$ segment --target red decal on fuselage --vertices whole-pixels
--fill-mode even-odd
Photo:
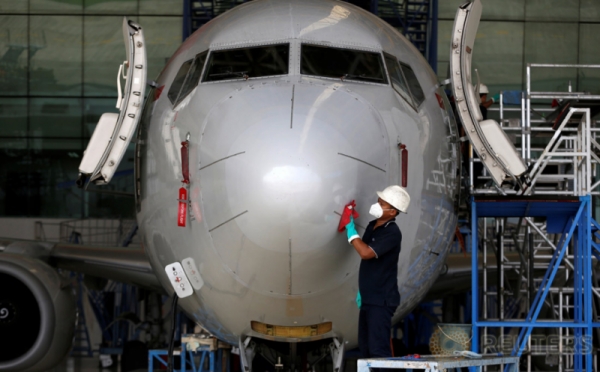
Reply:
[[[177,222],[179,227],[185,227],[186,225],[187,203],[187,189],[183,187],[182,186],[179,190],[179,199],[178,214],[178,218]]]

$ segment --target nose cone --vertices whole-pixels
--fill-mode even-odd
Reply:
[[[337,228],[343,205],[354,199],[370,201],[375,199],[375,192],[386,186],[389,149],[384,127],[375,113],[361,98],[335,86],[269,83],[244,88],[219,104],[210,115],[199,147],[204,218],[214,242],[214,247],[226,266],[240,281],[259,292],[289,295],[315,293],[339,284],[358,267],[358,257]],[[364,226],[369,219],[366,215],[357,221]]]

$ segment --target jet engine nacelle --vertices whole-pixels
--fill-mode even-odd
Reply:
[[[5,252],[0,257],[0,371],[44,371],[58,364],[68,353],[72,344],[76,320],[76,304],[73,290],[68,281],[54,269],[39,259]]]

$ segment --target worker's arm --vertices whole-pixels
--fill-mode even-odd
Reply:
[[[486,108],[488,108],[495,102],[491,99],[481,103],[482,106]]]
[[[493,104],[499,101],[500,96],[499,94],[495,94],[491,99],[484,101],[480,104],[486,108],[488,108]]]
[[[362,259],[371,259],[376,257],[375,251],[365,243],[362,240],[359,236],[356,230],[353,218],[351,216],[350,223],[346,224],[346,229],[348,240],[355,249]]]
[[[361,258],[366,260],[376,258],[376,254],[374,250],[365,243],[360,238],[356,238],[351,241],[351,244],[355,249],[360,256]]]

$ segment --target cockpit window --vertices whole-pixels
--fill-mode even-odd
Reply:
[[[280,44],[278,45],[273,45],[213,51],[210,55],[208,66],[204,75],[203,82],[239,79],[244,79],[280,75],[287,75],[289,68],[289,44]]]
[[[168,95],[169,100],[173,103],[175,103],[188,72],[194,60],[190,60],[183,63],[178,72],[169,90]]]
[[[411,67],[401,62],[400,63],[401,67],[411,93],[415,103],[417,107],[424,101],[425,97],[422,89],[420,85],[414,72]]]
[[[387,84],[387,79],[384,71],[382,59],[379,53],[348,49],[321,46],[306,44],[302,44],[301,49],[301,74],[333,78],[338,78],[344,80],[351,80]]]
[[[192,60],[187,61],[182,65],[175,78],[168,92],[168,97],[175,106],[181,102],[198,84],[206,61],[207,51],[206,51],[199,54]]]
[[[397,93],[407,101],[410,105],[415,106],[403,74],[400,69],[400,65],[395,57],[385,54],[384,56],[387,69],[391,80],[392,86]]]

